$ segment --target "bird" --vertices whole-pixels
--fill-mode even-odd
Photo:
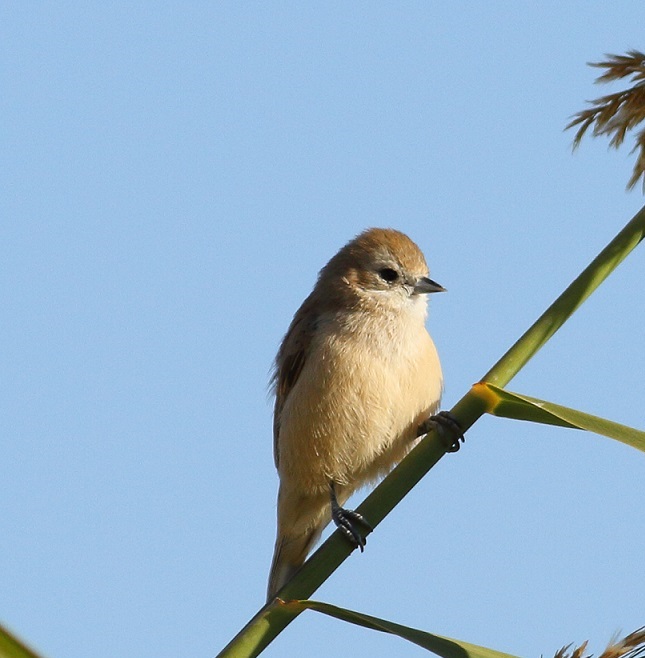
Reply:
[[[363,550],[370,523],[356,512],[342,507],[355,490],[386,475],[416,443],[420,432],[445,428],[457,434],[448,438],[447,451],[459,449],[459,424],[446,412],[437,413],[443,390],[442,369],[435,345],[425,326],[428,294],[446,290],[430,278],[427,263],[421,250],[406,234],[391,228],[369,228],[344,245],[320,271],[315,286],[295,314],[277,352],[271,382],[275,398],[273,423],[274,459],[279,477],[276,542],[267,587],[267,602],[274,598],[300,567],[325,528],[332,520],[352,545]]]

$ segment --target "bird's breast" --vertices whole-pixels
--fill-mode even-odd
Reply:
[[[441,369],[435,346],[422,323],[403,324],[363,321],[337,323],[331,322],[319,326],[300,376],[287,397],[281,415],[279,443],[281,477],[301,480],[308,487],[326,488],[330,479],[353,488],[386,472],[403,457],[414,443],[418,424],[437,409],[441,395],[442,383]]]

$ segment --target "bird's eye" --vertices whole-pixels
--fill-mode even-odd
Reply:
[[[390,283],[396,281],[399,277],[397,271],[391,268],[384,268],[379,271],[379,276],[385,281]]]

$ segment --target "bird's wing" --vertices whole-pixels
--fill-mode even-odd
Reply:
[[[282,343],[278,352],[272,381],[276,397],[274,409],[274,459],[277,468],[279,464],[279,439],[281,415],[286,399],[297,381],[303,369],[317,322],[316,314],[311,311],[311,298],[307,298],[296,314]]]

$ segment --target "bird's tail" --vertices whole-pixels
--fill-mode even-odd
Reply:
[[[267,600],[271,600],[283,586],[287,583],[303,564],[309,552],[319,537],[322,531],[322,526],[298,537],[291,537],[283,535],[277,537],[267,588]]]
[[[267,600],[272,599],[282,587],[286,584],[302,565],[313,546],[319,539],[323,530],[331,519],[329,500],[327,493],[321,493],[313,497],[290,496],[281,488],[278,501],[278,529],[273,558],[267,588]]]

